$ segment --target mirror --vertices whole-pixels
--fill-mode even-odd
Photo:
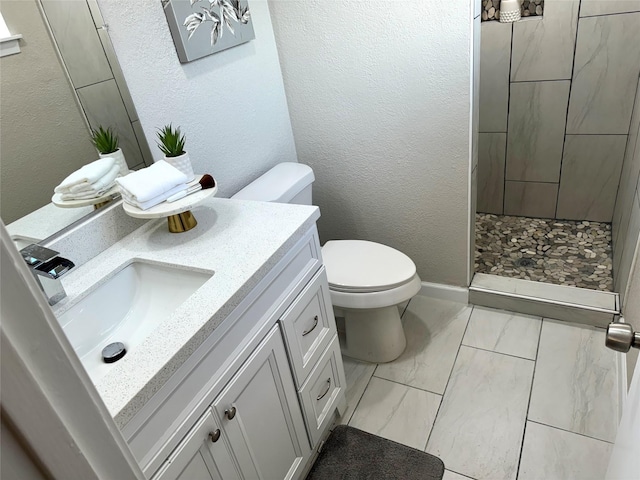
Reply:
[[[0,214],[18,248],[41,241],[93,212],[95,207],[89,201],[73,208],[62,208],[51,203],[55,187],[70,174],[84,165],[98,159],[98,153],[90,139],[90,128],[110,127],[117,133],[128,167],[134,170],[150,164],[153,160],[95,0],[16,0],[1,2],[0,11],[11,34],[21,34],[19,53],[0,57],[0,153],[1,157],[0,180]]]

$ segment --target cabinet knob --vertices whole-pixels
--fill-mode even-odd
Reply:
[[[209,440],[213,443],[217,442],[219,439],[221,435],[221,433],[220,429],[216,429],[215,431],[209,433]]]
[[[235,417],[236,413],[236,407],[232,407],[229,409],[225,410],[225,415],[228,420],[232,420]]]

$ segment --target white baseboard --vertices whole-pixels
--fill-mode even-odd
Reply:
[[[452,286],[450,285],[426,282],[422,282],[421,290],[420,290],[419,295],[446,300],[467,304],[469,300],[469,292],[468,288]]]
[[[616,356],[616,362],[617,366],[616,370],[617,374],[617,384],[618,406],[618,419],[621,420],[623,410],[628,396],[627,379],[627,368],[626,355],[617,351]]]

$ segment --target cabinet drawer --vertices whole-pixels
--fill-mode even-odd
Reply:
[[[334,334],[333,339],[307,381],[299,392],[312,445],[316,445],[325,429],[332,420],[334,412],[340,399],[344,397],[346,389],[346,384],[339,343],[338,336]]]
[[[296,380],[297,387],[301,387],[309,375],[336,332],[335,320],[333,314],[325,269],[323,267],[310,282],[292,305],[281,317],[281,321],[291,360]]]

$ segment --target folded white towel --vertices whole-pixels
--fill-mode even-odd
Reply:
[[[144,204],[148,201],[156,198],[178,185],[187,183],[188,179],[186,175],[163,160],[161,160],[148,167],[119,178],[115,181],[119,184],[122,192],[127,194],[128,198],[140,204]]]
[[[115,183],[115,181],[112,185],[107,187],[102,190],[94,192],[69,193],[64,193],[60,194],[63,201],[85,200],[97,198],[103,195],[112,188]]]
[[[121,169],[119,164],[115,163],[111,169],[102,177],[94,183],[83,183],[72,186],[69,190],[69,193],[73,194],[77,193],[79,194],[96,193],[112,187],[115,183],[115,179],[119,176]]]
[[[89,184],[93,184],[108,173],[116,163],[115,159],[111,157],[105,157],[85,165],[65,178],[54,190],[56,193],[69,193],[69,189],[75,185],[86,183]]]
[[[138,208],[142,210],[146,210],[163,202],[168,198],[173,195],[183,191],[188,188],[187,184],[183,183],[145,202],[139,202],[134,199],[125,191],[121,191],[122,197],[125,202]]]

